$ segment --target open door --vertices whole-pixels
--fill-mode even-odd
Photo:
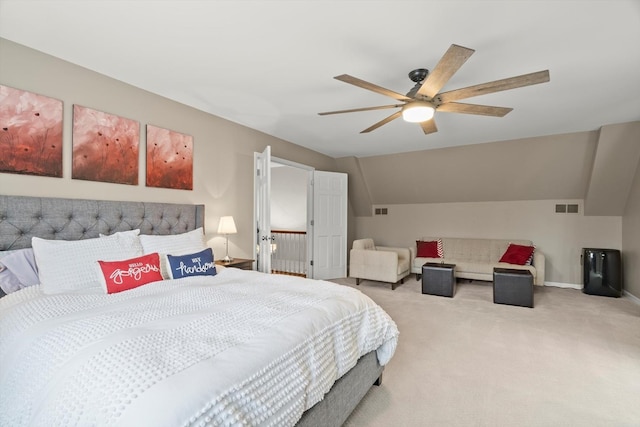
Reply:
[[[271,183],[271,155],[270,146],[267,146],[262,153],[254,153],[254,168],[255,172],[254,181],[254,224],[256,224],[256,233],[254,233],[254,259],[256,259],[257,270],[266,273],[271,273],[271,228],[270,207],[271,195],[270,197]]]
[[[347,186],[348,178],[347,174],[321,171],[314,171],[313,188],[313,275],[314,279],[330,279],[346,277],[347,271]]]

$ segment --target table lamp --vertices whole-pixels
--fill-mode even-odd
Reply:
[[[224,216],[220,218],[218,230],[218,234],[224,234],[226,239],[226,255],[223,260],[226,264],[234,259],[229,256],[228,249],[228,235],[237,233],[236,225],[232,216]]]

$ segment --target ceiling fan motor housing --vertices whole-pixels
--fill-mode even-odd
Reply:
[[[416,83],[419,83],[425,80],[429,72],[429,70],[424,68],[420,68],[418,69],[412,70],[408,75],[411,80]]]

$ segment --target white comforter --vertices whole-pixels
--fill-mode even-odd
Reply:
[[[294,425],[305,410],[319,401],[337,379],[353,367],[360,356],[377,349],[378,360],[384,366],[395,352],[398,333],[395,323],[379,306],[355,289],[326,282],[233,269],[224,269],[216,276],[157,282],[118,294],[106,295],[97,289],[75,294],[43,295],[36,285],[0,299],[0,426],[90,426]]]

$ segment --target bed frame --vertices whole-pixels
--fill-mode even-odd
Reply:
[[[46,239],[69,240],[78,240],[97,237],[101,234],[111,234],[115,232],[140,229],[142,234],[166,235],[183,233],[204,226],[204,205],[94,200],[0,195],[0,252],[31,247],[31,238],[35,236]],[[297,425],[302,426],[341,426],[373,384],[380,385],[383,368],[379,364],[374,351],[360,358],[356,366],[336,382],[324,399],[305,412]]]

